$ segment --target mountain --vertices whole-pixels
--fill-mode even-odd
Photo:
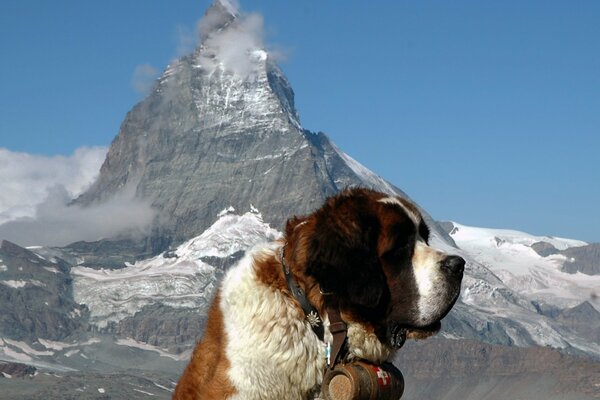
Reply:
[[[451,222],[450,234],[459,248],[437,241],[437,246],[461,255],[468,261],[460,299],[445,320],[442,335],[447,338],[477,340],[492,344],[527,347],[532,346],[553,347],[567,353],[592,356],[600,359],[600,342],[597,337],[600,305],[594,295],[600,284],[600,277],[569,274],[561,270],[560,260],[564,260],[564,256],[542,257],[528,246],[543,239],[520,232],[469,227]],[[91,323],[102,332],[115,332],[144,341],[152,336],[151,344],[181,350],[192,345],[193,329],[185,329],[189,323],[185,318],[198,315],[204,317],[214,290],[224,272],[244,251],[256,243],[271,241],[280,235],[265,222],[257,209],[239,216],[231,209],[220,212],[216,222],[201,235],[186,242],[175,249],[117,270],[97,269],[79,266],[72,268],[75,302],[86,304],[90,311]],[[586,243],[569,239],[544,238],[560,249],[575,248]],[[183,329],[168,331],[157,325],[157,321],[169,321]]]
[[[478,228],[447,222],[441,224],[454,240],[461,252],[470,262],[462,287],[461,300],[447,318],[445,333],[447,337],[471,338],[504,345],[553,347],[567,353],[589,355],[600,359],[600,343],[597,336],[597,315],[600,304],[596,294],[600,284],[599,275],[571,274],[563,271],[563,264],[569,261],[563,254],[541,256],[534,249],[539,242],[549,243],[560,252],[568,251],[588,246],[585,242],[574,240],[550,237],[539,237],[512,230]]]
[[[217,213],[231,206],[240,211],[248,211],[252,205],[259,207],[266,222],[281,230],[286,219],[295,214],[305,214],[315,209],[328,197],[346,186],[357,185],[372,187],[391,193],[405,194],[361,165],[336,147],[325,134],[307,131],[301,126],[294,102],[294,93],[288,80],[247,26],[251,21],[233,9],[228,2],[216,1],[207,11],[200,25],[202,34],[201,43],[193,53],[177,60],[167,67],[148,97],[135,106],[127,115],[117,136],[112,143],[96,183],[76,201],[80,204],[92,204],[113,196],[124,188],[134,187],[138,197],[152,200],[152,206],[158,212],[154,244],[154,253],[165,249],[169,243],[177,244],[200,234],[212,224]]]
[[[582,241],[552,237],[540,237],[513,230],[476,228],[454,223],[444,223],[443,225],[459,247],[468,253],[470,257],[490,270],[504,283],[519,294],[527,297],[529,301],[548,304],[561,308],[572,307],[587,301],[600,308],[596,293],[600,287],[600,276],[582,273],[574,274],[565,272],[565,265],[572,265],[574,258],[565,255],[583,253],[589,248],[594,246]],[[541,242],[557,250],[552,254],[539,251]]]
[[[435,338],[426,341],[408,344],[400,353],[396,364],[404,373],[406,388],[403,398],[410,399],[464,400],[501,399],[554,400],[572,400],[597,399],[600,395],[600,363],[562,354],[550,348],[535,347],[525,348],[491,345],[471,340],[442,340]]]

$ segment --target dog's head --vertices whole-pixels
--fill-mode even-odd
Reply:
[[[459,296],[465,261],[460,257],[446,254],[429,246],[429,230],[417,208],[404,199],[365,189],[349,189],[327,200],[325,204],[313,214],[305,218],[294,218],[287,222],[286,233],[288,239],[295,242],[295,259],[304,265],[306,275],[314,278],[323,292],[331,292],[338,299],[341,311],[355,321],[371,326],[381,341],[392,347],[400,347],[407,335],[414,338],[425,337],[438,331],[441,320],[449,311]]]

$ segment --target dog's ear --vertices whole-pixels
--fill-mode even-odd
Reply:
[[[285,233],[287,238],[293,237],[295,232],[296,228],[302,225],[307,222],[307,217],[302,217],[294,216],[287,220],[285,228]]]
[[[380,302],[387,288],[385,277],[379,262],[377,251],[377,244],[380,228],[378,219],[368,209],[365,198],[338,197],[329,200],[323,207],[314,214],[315,221],[314,230],[310,236],[310,249],[306,272],[314,277],[320,285],[323,292],[332,292],[343,301],[370,308],[376,307]]]

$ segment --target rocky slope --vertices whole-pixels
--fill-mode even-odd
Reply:
[[[521,398],[531,400],[559,399],[566,400],[600,398],[600,364],[584,358],[568,356],[551,349],[538,347],[523,349],[506,346],[496,346],[473,341],[432,339],[424,342],[410,343],[400,351],[396,363],[405,375],[406,387],[404,398],[411,399],[469,400]]]
[[[53,258],[47,259],[40,255],[20,247],[8,241],[0,241],[0,342],[2,337],[17,340],[34,340],[38,338],[46,338],[52,340],[60,340],[70,335],[74,332],[85,328],[87,319],[87,307],[74,301],[72,293],[72,284],[73,280],[70,274],[70,265],[62,260]]]
[[[600,275],[600,243],[596,243],[574,248],[566,249],[561,252],[567,259],[563,267],[563,271],[571,273],[581,272],[588,275]]]

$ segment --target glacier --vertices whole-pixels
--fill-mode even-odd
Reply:
[[[594,299],[594,293],[600,289],[600,276],[580,273],[572,274],[564,272],[560,269],[567,258],[560,254],[543,257],[530,247],[534,244],[541,242],[549,243],[559,250],[587,245],[584,241],[543,236],[536,236],[512,230],[477,228],[454,223],[454,228],[450,235],[459,247],[464,250],[475,260],[489,269],[508,287],[531,300],[542,301],[562,308],[575,306],[589,300],[596,308],[600,310],[600,303]]]
[[[174,250],[165,252],[157,256],[128,265],[121,269],[112,270],[78,266],[72,268],[74,298],[76,302],[86,305],[90,311],[91,323],[101,329],[105,328],[112,322],[117,322],[140,311],[145,306],[158,303],[175,308],[186,308],[198,313],[205,314],[214,294],[219,278],[225,272],[201,260],[206,257],[225,258],[250,248],[258,243],[272,241],[280,237],[281,233],[273,229],[263,221],[261,214],[255,209],[242,215],[237,215],[231,207],[219,213],[216,222],[202,234],[180,245]]]

